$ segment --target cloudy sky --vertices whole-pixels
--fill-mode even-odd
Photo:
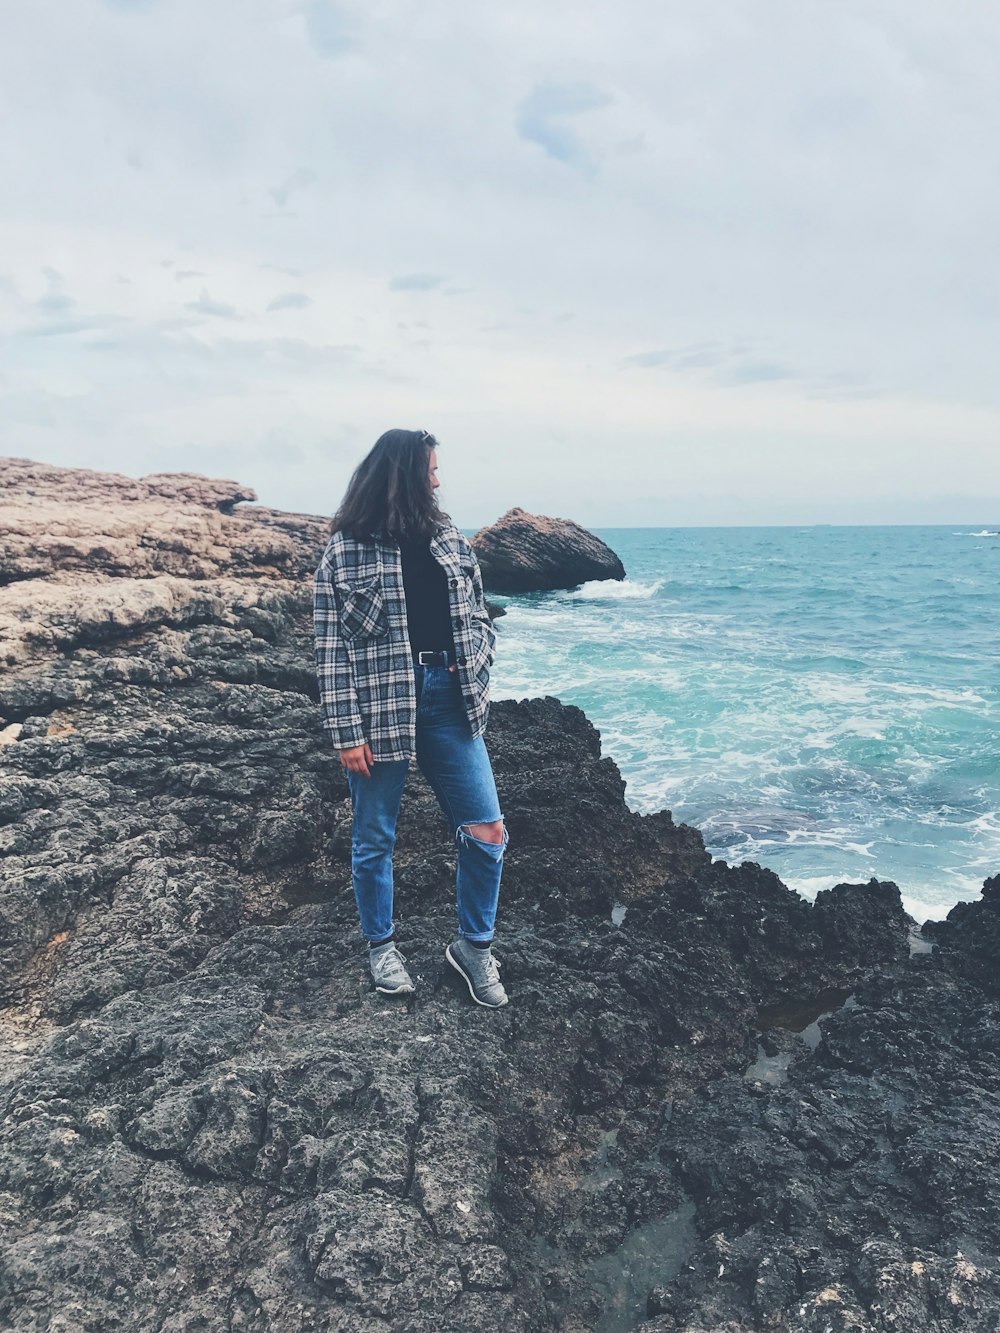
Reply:
[[[441,500],[463,526],[476,527],[514,504],[598,526],[736,523],[1000,522],[1000,18],[993,0],[584,0],[463,5],[441,0],[38,0],[4,6],[0,62],[0,453],[129,472],[193,470],[251,483],[265,503],[320,513],[334,509],[353,465],[387,426],[427,427],[440,437]]]

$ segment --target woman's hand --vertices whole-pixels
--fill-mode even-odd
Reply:
[[[359,774],[367,778],[371,776],[370,769],[374,762],[371,747],[367,742],[359,746],[339,751],[340,760],[345,770]]]

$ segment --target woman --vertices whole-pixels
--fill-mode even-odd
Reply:
[[[480,568],[470,544],[437,505],[437,440],[426,431],[391,430],[382,435],[354,473],[331,525],[331,536],[315,578],[316,661],[325,725],[347,774],[353,806],[352,875],[362,933],[368,941],[370,969],[378,991],[407,995],[415,990],[394,934],[392,854],[403,788],[409,764],[415,759],[442,807],[457,845],[458,936],[444,951],[478,1004],[494,1009],[508,1003],[491,946],[507,834],[483,737],[489,710],[489,670],[494,657],[495,635],[485,606]]]

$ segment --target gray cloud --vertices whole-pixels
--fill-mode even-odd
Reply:
[[[305,188],[314,183],[317,179],[316,173],[308,168],[301,167],[292,172],[280,185],[270,188],[268,192],[279,208],[284,208],[292,194]]]
[[[324,57],[336,57],[352,50],[356,45],[348,15],[342,6],[334,4],[329,0],[309,0],[305,8],[306,26],[309,37],[317,51]]]
[[[338,368],[349,368],[352,375],[384,379],[387,372],[356,343],[335,343],[287,337],[217,336],[208,342],[200,335],[201,321],[183,316],[144,323],[122,319],[95,320],[73,331],[88,335],[74,353],[78,362],[94,357],[93,371],[103,378],[109,367],[123,361],[173,365],[178,382],[199,382],[210,386],[217,376],[223,385],[242,383],[241,376],[253,377],[256,383],[264,383],[269,376],[297,378],[317,372],[325,373]]]
[[[175,471],[190,471],[212,476],[238,476],[248,468],[260,464],[277,464],[293,468],[300,466],[307,459],[307,451],[293,439],[273,433],[258,441],[227,444],[197,444],[163,447],[157,450],[156,456],[162,461],[161,465]]]
[[[310,297],[302,292],[291,291],[279,294],[271,300],[267,307],[268,312],[288,309],[302,309],[312,304]]]
[[[746,344],[737,344],[726,347],[717,340],[635,354],[625,358],[621,364],[625,368],[668,368],[674,371],[713,369],[728,364],[735,367],[740,357],[744,356],[749,349]]]
[[[720,382],[732,385],[742,385],[791,379],[796,378],[796,373],[788,367],[778,362],[762,360],[746,360],[737,362],[725,368],[719,375]]]
[[[717,340],[673,348],[665,348],[631,355],[620,362],[623,369],[650,369],[667,370],[673,373],[695,371],[706,372],[713,383],[732,388],[761,383],[800,380],[807,384],[812,396],[841,397],[875,396],[871,385],[860,386],[857,376],[844,372],[822,376],[816,379],[771,356],[763,355],[747,340],[735,340],[727,345]]]
[[[47,314],[58,314],[73,308],[76,303],[69,295],[61,291],[50,291],[36,302],[36,308],[41,312]]]
[[[203,288],[197,300],[185,303],[185,308],[199,314],[226,319],[239,319],[240,315],[235,307],[230,304],[213,300],[210,296],[206,288]]]
[[[656,368],[673,364],[676,354],[672,349],[661,349],[632,355],[624,359],[622,364],[627,367],[644,368]]]
[[[441,288],[447,279],[440,275],[425,273],[412,273],[397,276],[391,279],[389,285],[392,290],[401,291],[426,291]]]
[[[587,83],[571,84],[542,84],[533,88],[517,109],[516,128],[521,137],[540,146],[549,156],[567,164],[584,165],[589,163],[590,157],[579,136],[567,121],[585,112],[608,105],[612,99],[605,92]]]
[[[26,342],[36,339],[56,339],[89,332],[95,328],[95,324],[92,319],[84,317],[69,319],[55,319],[47,323],[34,325],[25,330],[21,336]]]

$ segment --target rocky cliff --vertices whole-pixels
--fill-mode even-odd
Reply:
[[[0,1325],[15,1330],[469,1330],[692,1330],[997,1329],[1000,1300],[999,885],[935,930],[936,949],[911,939],[895,885],[843,886],[808,905],[765,870],[712,863],[695,830],[627,810],[621,778],[584,715],[550,698],[495,704],[488,737],[511,837],[498,945],[512,1004],[495,1014],[475,1008],[441,956],[453,927],[453,854],[429,790],[412,778],[402,813],[398,862],[400,936],[419,988],[408,1003],[377,996],[368,984],[350,889],[349,809],[343,775],[320,730],[311,661],[310,578],[324,536],[321,520],[244,505],[245,487],[193,477],[126,478],[0,461],[0,856]]]

